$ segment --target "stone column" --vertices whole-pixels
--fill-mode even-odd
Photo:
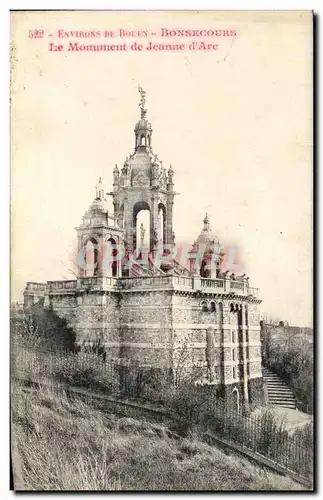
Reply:
[[[99,238],[98,242],[97,251],[97,264],[96,268],[95,273],[96,276],[101,277],[103,274],[103,270],[104,250],[104,245],[105,245],[103,236],[101,235]]]
[[[125,240],[128,254],[132,254],[133,252],[133,216],[132,209],[134,208],[129,206],[129,201],[125,198],[124,205],[124,218]]]
[[[223,351],[222,350],[223,360],[223,384],[227,385],[232,383],[232,373],[231,350],[231,327],[229,326],[231,322],[230,307],[229,302],[223,302],[223,315],[222,338],[221,343]],[[226,344],[225,346],[222,344]]]
[[[245,404],[247,407],[249,403],[248,386],[248,365],[247,350],[246,333],[247,327],[245,319],[245,304],[241,304],[241,317],[242,339],[242,352],[243,374],[243,384],[244,398]]]
[[[122,275],[122,258],[121,260],[120,255],[121,243],[122,241],[120,236],[119,235],[116,239],[116,240],[118,247],[118,252],[117,269],[117,277],[121,277]]]
[[[157,196],[153,195],[151,199],[151,203],[150,224],[150,250],[153,254],[154,255],[157,249],[158,245],[158,240],[156,243],[155,238],[158,237],[158,209]]]
[[[78,248],[76,258],[77,273],[77,277],[81,277],[85,276],[85,269],[86,261],[85,263],[86,256],[85,247],[84,249],[83,239],[81,235],[78,235]]]
[[[224,282],[224,290],[226,291],[230,291],[230,280],[231,282],[230,276],[228,271],[227,270],[224,274],[223,278]]]
[[[200,290],[201,288],[201,277],[197,275],[194,275],[193,278],[193,289],[196,290]]]
[[[215,354],[214,335],[214,329],[210,327],[206,329],[206,358],[208,370],[208,375],[210,383],[215,383],[216,379],[215,366],[216,358]]]
[[[219,341],[220,357],[219,361],[220,369],[219,367],[220,373],[220,383],[224,383],[225,378],[225,374],[224,367],[222,363],[224,359],[223,337],[224,312],[223,311],[223,303],[220,303],[218,307],[218,329],[220,333],[219,337]]]
[[[166,243],[170,245],[173,243],[173,215],[174,195],[172,194],[168,194],[167,204],[166,209]]]

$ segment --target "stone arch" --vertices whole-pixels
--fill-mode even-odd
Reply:
[[[201,307],[203,312],[207,312],[208,310],[208,301],[205,299],[201,301],[200,304]]]
[[[100,241],[100,237],[98,234],[94,233],[91,233],[93,234],[83,236],[82,241],[82,245],[85,246],[90,241],[94,244],[98,245],[99,239]]]
[[[206,253],[204,253],[200,268],[200,276],[203,278],[209,278],[211,277],[210,262],[209,255]]]
[[[216,306],[216,302],[213,300],[212,299],[209,303],[208,308],[210,312],[215,313],[216,313],[217,309]]]
[[[106,264],[106,269],[105,269],[108,273],[108,275],[113,277],[117,277],[118,273],[118,262],[116,258],[118,252],[116,239],[112,236],[111,236],[106,241],[107,245],[106,252],[107,259]]]
[[[237,323],[237,314],[236,303],[231,302],[229,306],[230,324],[231,325],[236,325]]]
[[[231,395],[232,407],[237,411],[239,411],[240,407],[240,396],[239,391],[237,387],[235,387],[232,391]]]
[[[148,239],[149,243],[151,239],[150,230],[150,223],[151,211],[149,203],[146,201],[137,201],[133,206],[133,248],[137,249],[140,244],[140,236],[139,232],[140,226],[140,221],[138,225],[138,215],[143,211],[148,211],[149,215],[146,217],[145,224],[145,229]]]
[[[83,245],[85,253],[85,259],[84,257],[85,265],[85,269],[84,276],[95,276],[98,274],[99,266],[99,247],[98,238],[93,236],[86,238]]]

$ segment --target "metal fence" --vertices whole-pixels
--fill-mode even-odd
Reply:
[[[194,387],[188,388],[174,387],[167,372],[121,359],[106,358],[90,352],[71,353],[61,349],[53,350],[31,348],[15,342],[11,347],[11,370],[12,376],[36,382],[48,378],[74,386],[87,388],[113,396],[161,405],[175,411],[180,408],[184,419],[200,423],[217,434],[267,458],[284,467],[305,477],[311,477],[313,472],[313,436],[309,427],[307,432],[297,431],[291,435],[284,427],[279,425],[270,412],[263,412],[258,418],[234,409],[225,402],[216,398],[212,393],[201,397],[201,388]]]
[[[311,477],[313,473],[313,442],[312,429],[308,426],[306,430],[301,431],[297,431],[292,434],[288,432],[283,424],[279,424],[272,413],[268,410],[261,413],[257,417],[240,412],[235,411],[223,402],[219,400],[215,402],[209,402],[209,407],[207,413],[210,417],[208,423],[209,427],[222,436],[234,442],[247,449],[260,454],[291,471],[295,472],[304,477]]]
[[[73,353],[64,349],[57,348],[54,350],[30,347],[20,343],[14,342],[11,346],[11,375],[15,377],[37,381],[46,378],[53,378],[59,382],[100,391],[106,394],[135,399],[140,399],[162,404],[167,400],[172,388],[168,381],[169,373],[164,371],[126,359],[110,358],[91,352],[82,351]]]

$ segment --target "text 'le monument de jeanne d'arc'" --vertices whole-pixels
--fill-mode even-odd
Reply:
[[[76,279],[42,283],[28,282],[24,292],[24,308],[39,306],[52,310],[74,330],[79,343],[103,342],[109,357],[133,361],[158,369],[166,369],[173,373],[183,350],[188,350],[185,359],[185,370],[198,372],[196,384],[212,386],[221,397],[230,398],[238,407],[242,402],[251,403],[263,401],[263,393],[258,289],[251,287],[247,275],[238,276],[222,270],[220,243],[212,231],[208,214],[204,217],[201,231],[191,246],[185,263],[173,256],[172,247],[176,245],[173,225],[174,187],[174,171],[171,165],[167,170],[152,149],[152,127],[147,118],[146,93],[140,88],[140,116],[134,130],[135,140],[134,151],[125,160],[121,168],[116,165],[113,171],[113,185],[111,193],[105,193],[101,179],[96,187],[94,198],[76,230],[78,250]],[[149,211],[149,223],[145,226],[137,222],[141,211]],[[112,196],[113,214],[107,209],[106,194]]]

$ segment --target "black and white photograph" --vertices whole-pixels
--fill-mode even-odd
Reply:
[[[313,491],[314,451],[313,220],[313,13],[309,11],[153,11],[28,10],[10,12],[10,264],[10,442],[13,489],[17,491],[188,492]]]

